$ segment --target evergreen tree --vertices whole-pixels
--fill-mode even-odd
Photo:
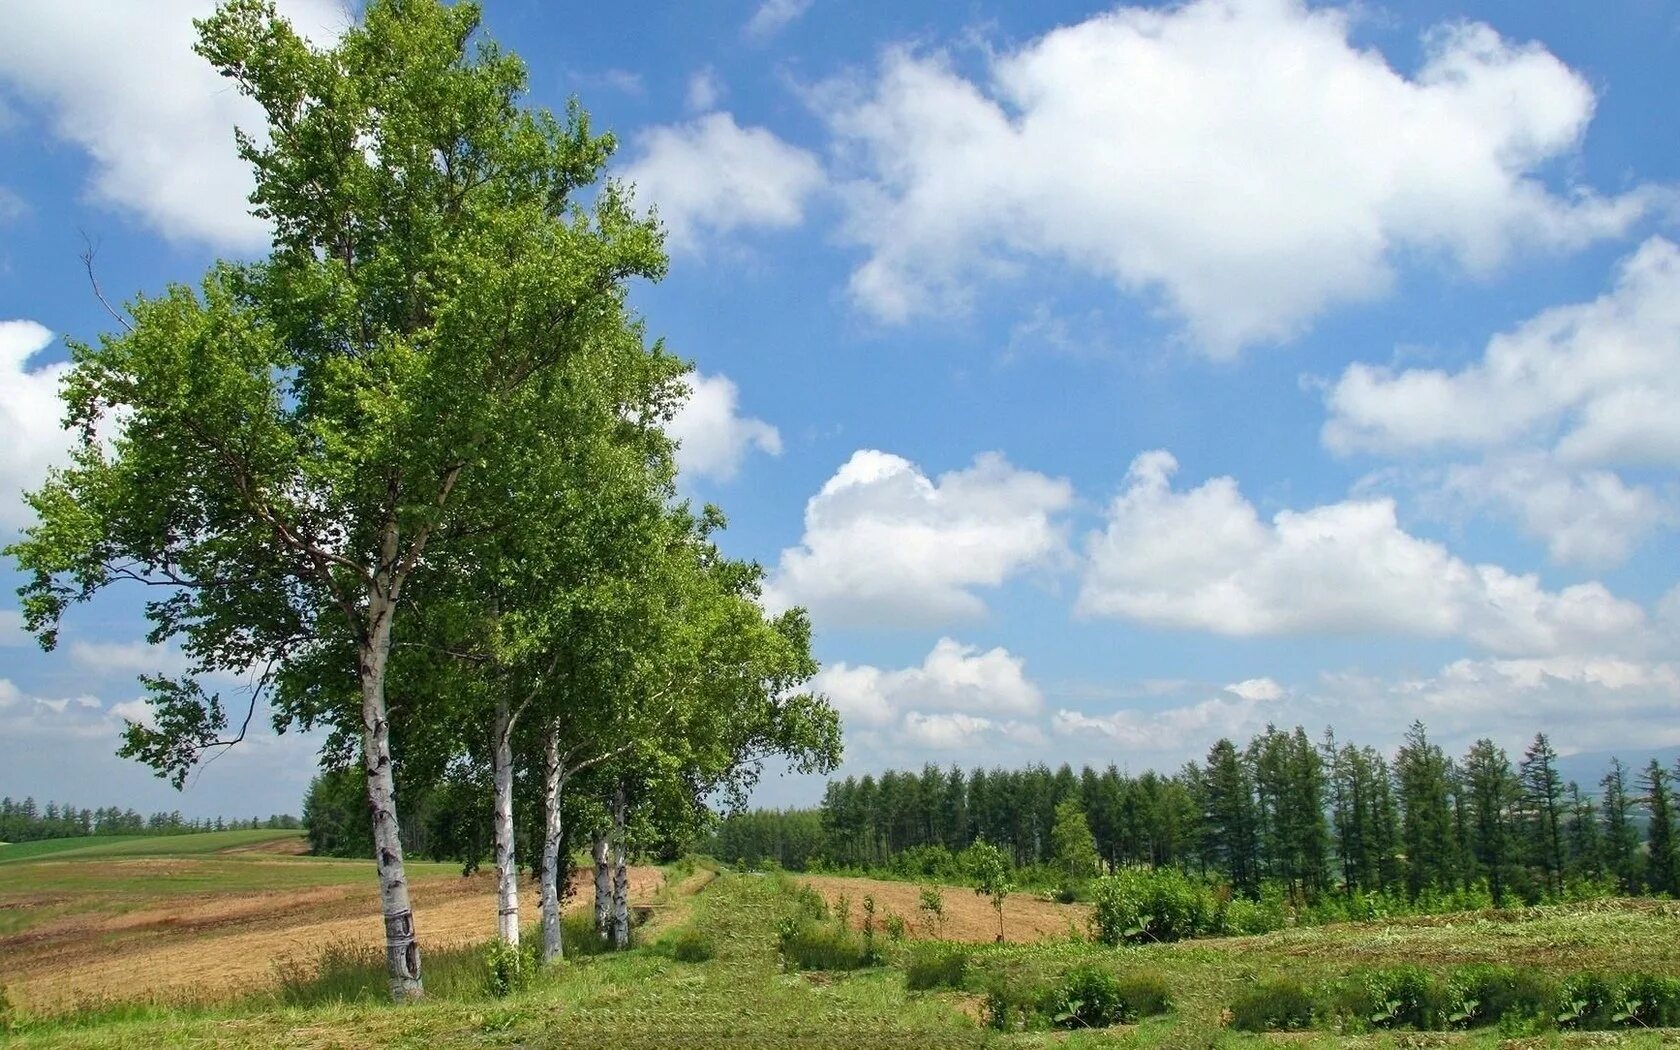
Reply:
[[[1556,770],[1557,756],[1544,733],[1538,733],[1525,753],[1519,772],[1527,821],[1529,854],[1540,871],[1547,891],[1554,894],[1560,890],[1564,860],[1561,813],[1563,802],[1563,784]]]
[[[1601,810],[1603,829],[1603,856],[1606,869],[1616,877],[1624,894],[1638,893],[1643,883],[1638,831],[1632,818],[1626,770],[1618,758],[1613,758],[1610,768],[1600,782],[1602,790]]]
[[[1395,772],[1402,813],[1401,836],[1406,858],[1405,872],[1407,892],[1414,900],[1427,890],[1450,891],[1457,881],[1453,863],[1455,846],[1453,834],[1447,761],[1440,748],[1429,741],[1424,725],[1419,721],[1410,726],[1396,759]]]
[[[1251,895],[1258,892],[1260,879],[1258,823],[1253,785],[1248,766],[1229,739],[1220,739],[1210,751],[1202,781],[1204,852],[1211,862],[1229,878],[1234,888]]]
[[[1566,836],[1568,854],[1567,867],[1570,876],[1598,879],[1605,871],[1603,844],[1598,813],[1591,798],[1583,793],[1576,782],[1571,781],[1568,786],[1569,803]]]
[[[1464,772],[1469,798],[1471,837],[1471,851],[1477,875],[1486,880],[1495,903],[1503,906],[1517,864],[1518,846],[1512,833],[1512,811],[1519,798],[1519,786],[1504,750],[1486,738],[1476,741],[1464,759]]]
[[[1676,856],[1675,834],[1670,774],[1653,758],[1640,781],[1648,811],[1646,881],[1651,892],[1680,895],[1680,857]]]

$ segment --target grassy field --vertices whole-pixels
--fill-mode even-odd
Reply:
[[[51,856],[71,858],[126,856],[190,856],[265,846],[295,844],[297,853],[305,852],[304,832],[300,830],[272,829],[247,830],[161,835],[125,835],[91,836],[0,845],[0,864]]]
[[[492,998],[483,987],[481,949],[468,946],[428,953],[431,1000],[400,1009],[380,1003],[377,949],[367,945],[353,960],[364,972],[312,979],[293,966],[284,989],[253,988],[225,1000],[155,995],[150,1002],[91,1002],[25,1012],[11,1034],[17,1045],[34,1047],[203,1046],[401,1047],[516,1046],[700,1047],[817,1046],[1405,1046],[1680,1046],[1680,1032],[1553,1033],[1513,1040],[1490,1032],[1248,1035],[1227,1028],[1226,1006],[1254,982],[1285,975],[1311,980],[1335,978],[1357,967],[1406,962],[1435,970],[1473,961],[1520,963],[1563,975],[1584,969],[1680,974],[1680,903],[1624,901],[1289,930],[1269,935],[1112,950],[1062,934],[1029,944],[972,945],[968,976],[956,990],[909,992],[903,971],[917,942],[881,940],[886,964],[847,972],[786,972],[778,954],[778,930],[801,906],[795,881],[783,876],[724,874],[712,881],[702,873],[672,881],[652,898],[656,919],[633,951],[576,959],[542,974],[508,998]],[[1136,1025],[1088,1032],[995,1032],[980,1025],[982,994],[989,985],[1025,986],[1088,964],[1159,977],[1171,990],[1172,1010]],[[704,943],[712,957],[696,963],[676,960],[679,941]],[[971,893],[950,892],[946,903],[955,913],[989,906]],[[862,881],[823,888],[859,901],[875,887]],[[490,919],[488,896],[474,896],[470,907]],[[228,857],[182,858],[184,864],[218,864]],[[287,857],[291,865],[331,864]],[[205,947],[219,934],[205,931]]]

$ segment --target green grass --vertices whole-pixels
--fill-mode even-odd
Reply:
[[[299,839],[305,834],[302,830],[284,829],[255,829],[247,830],[158,835],[99,835],[18,843],[0,846],[0,864],[52,856],[62,859],[75,858],[133,856],[193,856],[258,845],[283,839]]]
[[[293,974],[289,990],[216,1006],[131,1005],[96,1008],[63,1018],[27,1020],[13,1037],[26,1047],[207,1046],[393,1046],[439,1050],[461,1046],[614,1047],[898,1046],[905,1047],[1277,1046],[1279,1038],[1232,1031],[1221,1013],[1254,983],[1289,976],[1308,982],[1337,978],[1361,966],[1411,963],[1434,972],[1472,961],[1533,960],[1559,974],[1588,969],[1680,974],[1680,904],[1621,902],[1293,930],[1270,935],[1118,949],[1070,939],[1027,946],[973,946],[958,990],[909,991],[904,968],[914,948],[890,945],[887,965],[848,973],[789,973],[776,952],[778,925],[802,908],[794,888],[783,878],[724,874],[688,903],[689,915],[647,947],[568,961],[504,1000],[491,999],[484,990],[481,949],[427,955],[429,1001],[399,1010],[381,1003],[378,952],[343,952],[325,974]],[[1089,967],[1159,980],[1170,993],[1172,1009],[1131,1026],[1100,1031],[999,1033],[983,1029],[973,1015],[985,988],[994,982],[1053,984],[1073,969]],[[1286,1037],[1289,1047],[1501,1046],[1499,1035],[1389,1032],[1356,1037],[1315,1030]],[[1511,1045],[1524,1047],[1677,1046],[1680,1032],[1551,1034]],[[708,961],[680,962],[671,956],[682,935],[704,937],[715,953]]]

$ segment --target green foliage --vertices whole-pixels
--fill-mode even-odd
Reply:
[[[973,844],[965,853],[965,861],[976,884],[976,893],[990,898],[999,922],[998,940],[1003,941],[1003,910],[1005,900],[1014,887],[1012,872],[1008,857],[997,847],[982,840]]]
[[[1317,1006],[1313,991],[1300,980],[1288,976],[1253,983],[1229,1005],[1231,1027],[1240,1030],[1258,1032],[1306,1030],[1312,1026]]]
[[[1098,879],[1093,885],[1093,931],[1098,941],[1109,945],[1174,941],[1196,936],[1214,929],[1218,918],[1216,902],[1211,888],[1174,869],[1125,869],[1115,874]]]
[[[16,1027],[17,1011],[9,996],[5,986],[0,984],[0,1034],[11,1032]]]
[[[1044,1008],[1054,1026],[1062,1028],[1102,1028],[1120,1024],[1134,1023],[1141,1018],[1166,1013],[1171,1007],[1170,994],[1164,982],[1157,977],[1138,975],[1119,976],[1107,969],[1095,966],[1081,966],[1069,971]]]
[[[1437,1021],[1444,1028],[1465,1029],[1497,1025],[1508,1031],[1540,1026],[1549,1020],[1557,990],[1550,979],[1536,971],[1491,965],[1471,965],[1454,970],[1445,980]]]
[[[707,962],[716,956],[716,947],[710,935],[696,927],[685,927],[672,938],[670,948],[672,957],[679,962],[692,963]]]
[[[944,896],[940,886],[930,884],[919,888],[918,909],[924,917],[924,928],[935,938],[941,937],[946,919]]]
[[[592,914],[587,910],[575,910],[564,913],[562,917],[562,936],[565,955],[569,957],[588,957],[610,953],[615,950],[610,938],[603,937],[595,927]],[[638,932],[632,927],[630,943],[635,944]]]
[[[1598,973],[1580,973],[1565,978],[1558,990],[1554,1019],[1559,1029],[1602,1030],[1612,1027],[1621,1006],[1620,990],[1612,980]]]
[[[498,938],[490,941],[485,950],[485,980],[487,993],[495,998],[504,998],[524,987],[528,982],[535,968],[528,964],[529,951]]]
[[[785,969],[793,970],[849,971],[874,965],[879,961],[856,932],[834,921],[819,921],[806,918],[790,917],[781,921],[777,931],[777,944]]]
[[[905,964],[906,988],[915,991],[942,988],[962,988],[967,973],[970,950],[964,945],[935,942],[917,945],[911,951]]]
[[[1342,983],[1336,1005],[1337,1011],[1348,1018],[1354,1026],[1382,1029],[1399,1028],[1426,1030],[1433,1028],[1442,1014],[1442,997],[1428,972],[1415,965],[1361,970],[1349,975]]]
[[[1100,863],[1095,840],[1082,805],[1077,798],[1067,798],[1057,805],[1051,833],[1051,859],[1067,880],[1078,881],[1097,875]]]

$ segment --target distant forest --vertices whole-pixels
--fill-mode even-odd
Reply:
[[[1615,761],[1596,785],[1563,782],[1554,748],[1542,733],[1517,760],[1485,738],[1459,758],[1448,757],[1416,722],[1392,758],[1372,748],[1270,727],[1241,747],[1225,738],[1174,775],[1036,765],[1020,770],[937,768],[831,781],[819,808],[737,813],[721,823],[707,847],[721,860],[777,864],[793,870],[856,869],[920,878],[961,877],[964,851],[981,840],[1005,848],[1019,869],[1038,869],[1045,882],[1073,873],[1059,847],[1071,812],[1094,848],[1089,874],[1129,867],[1172,867],[1223,881],[1250,897],[1273,884],[1294,898],[1309,900],[1330,892],[1371,893],[1416,899],[1480,887],[1496,901],[1555,899],[1569,892],[1678,892],[1671,772],[1655,760],[1636,772]]]
[[[134,810],[113,806],[90,809],[48,801],[43,808],[31,797],[18,801],[7,797],[0,800],[0,841],[9,843],[96,835],[145,833],[162,834],[267,828],[272,829],[294,829],[303,826],[297,817],[289,815],[227,819],[223,818],[186,819],[178,812],[157,812],[145,817]]]

